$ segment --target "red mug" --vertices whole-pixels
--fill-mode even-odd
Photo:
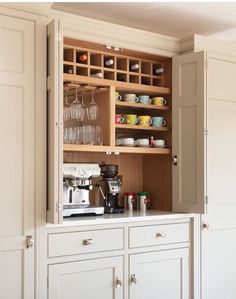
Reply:
[[[124,123],[124,119],[121,114],[116,114],[115,117],[115,123],[118,124]]]

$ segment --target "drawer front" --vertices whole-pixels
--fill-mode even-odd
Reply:
[[[158,225],[151,226],[133,227],[129,229],[129,248],[133,248],[140,247],[160,245],[172,243],[184,242],[188,242],[190,239],[189,223],[180,223],[176,224]]]
[[[102,251],[117,250],[124,248],[123,233],[123,228],[116,228],[118,229],[102,230],[98,230],[66,233],[48,234],[48,257],[52,257],[69,255],[90,253]]]

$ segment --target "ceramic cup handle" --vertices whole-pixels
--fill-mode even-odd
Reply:
[[[135,126],[137,124],[139,120],[136,118],[134,122]]]
[[[125,118],[123,117],[121,117],[120,122],[121,124],[125,122]]]
[[[135,97],[135,103],[139,102],[139,98],[137,97]]]
[[[162,127],[166,126],[166,122],[167,121],[163,120]]]
[[[148,120],[148,124],[151,125],[152,124],[152,120],[150,120],[152,119]]]
[[[120,95],[118,95],[117,98],[118,101],[122,101],[122,96]]]
[[[167,100],[164,99],[163,101],[163,105],[166,105],[167,104]]]
[[[149,97],[148,102],[149,106],[150,105],[152,101]]]

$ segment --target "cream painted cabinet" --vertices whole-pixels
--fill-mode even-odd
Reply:
[[[34,298],[34,250],[33,246],[34,232],[34,149],[34,126],[35,128],[34,110],[34,23],[23,19],[0,15],[0,128],[1,152],[0,159],[1,171],[0,188],[1,192],[0,201],[1,208],[0,229],[0,298],[15,299],[30,299]]]
[[[130,274],[129,299],[141,299],[145,298],[152,299],[189,299],[189,267],[188,263],[189,257],[189,248],[181,248],[179,249],[175,249],[136,254],[131,254],[129,258],[130,266]]]
[[[75,299],[79,298],[90,299],[100,298],[105,299],[123,299],[123,256],[118,256],[116,257],[111,257],[79,261],[75,262],[58,264],[54,265],[49,265],[49,299]]]
[[[236,71],[236,59],[225,55],[218,55],[211,52],[199,52],[174,58],[173,71],[173,155],[177,157],[173,169],[173,205],[175,210],[182,211],[191,211],[202,213],[200,226],[201,262],[201,280],[202,284],[201,299],[223,298],[232,299],[236,297],[236,287],[233,279],[236,275],[236,261],[235,257],[236,241],[235,233],[236,227],[236,204],[235,200],[236,194],[235,184],[236,172],[236,97],[235,93]]]

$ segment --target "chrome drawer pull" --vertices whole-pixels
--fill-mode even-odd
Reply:
[[[115,284],[116,288],[122,287],[123,283],[121,279],[120,278],[116,278],[116,280]]]
[[[136,284],[137,284],[137,279],[135,275],[136,274],[132,274],[130,279],[131,285]]]
[[[84,246],[88,245],[92,245],[93,243],[93,239],[86,239],[84,240],[83,241],[83,245],[86,245]]]
[[[167,236],[166,233],[157,233],[156,236],[156,238],[165,238]]]

